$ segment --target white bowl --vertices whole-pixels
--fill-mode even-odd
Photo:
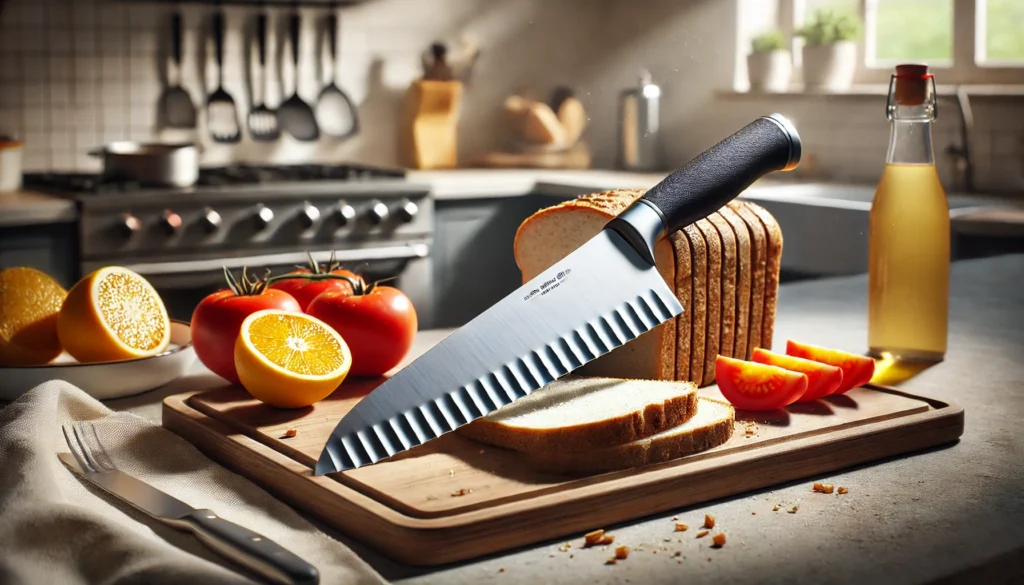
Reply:
[[[0,366],[0,400],[11,401],[44,382],[57,379],[71,383],[99,400],[113,399],[140,393],[162,386],[180,377],[188,371],[195,358],[195,352],[191,342],[190,327],[188,323],[171,320],[171,343],[165,352],[152,357],[97,363],[79,363],[65,353],[49,364],[37,366]]]

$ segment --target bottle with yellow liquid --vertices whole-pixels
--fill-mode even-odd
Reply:
[[[869,254],[869,350],[871,355],[903,361],[943,361],[947,346],[950,248],[950,222],[948,202],[934,163],[931,134],[931,126],[937,115],[934,80],[926,65],[898,65],[891,81],[887,109],[891,132],[886,162],[870,211]]]

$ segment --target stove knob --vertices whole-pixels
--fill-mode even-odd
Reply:
[[[299,214],[299,219],[302,225],[307,229],[312,227],[320,218],[320,212],[318,208],[308,202],[305,202],[302,209]]]
[[[387,220],[389,216],[389,211],[387,205],[379,201],[373,201],[367,212],[367,217],[370,222],[374,224],[380,224]]]
[[[396,212],[398,216],[402,221],[407,223],[412,221],[415,217],[419,210],[418,205],[414,202],[408,199],[403,199],[399,204]]]
[[[219,213],[210,207],[205,207],[201,221],[206,231],[211,233],[217,230],[222,225],[222,219]]]
[[[261,230],[265,229],[274,218],[274,214],[272,210],[262,204],[259,204],[256,212],[253,218],[258,229]]]
[[[182,224],[182,219],[178,214],[169,209],[163,211],[162,217],[160,222],[161,226],[168,235],[172,235],[175,234]]]
[[[356,211],[354,207],[344,201],[340,201],[337,206],[335,212],[336,218],[340,225],[344,226],[353,220],[356,215]]]
[[[118,231],[127,239],[131,237],[136,233],[140,231],[142,226],[141,221],[135,216],[130,213],[124,213],[122,216],[121,221],[117,226]]]

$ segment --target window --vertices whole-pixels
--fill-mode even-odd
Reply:
[[[778,12],[783,30],[788,33],[799,28],[820,9],[857,16],[862,26],[858,42],[859,62],[856,84],[888,83],[893,65],[902,62],[924,62],[930,65],[939,84],[1024,84],[1024,0],[779,0]],[[794,62],[799,68],[802,41],[793,39]]]

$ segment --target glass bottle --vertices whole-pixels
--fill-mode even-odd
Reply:
[[[872,356],[905,361],[942,361],[947,348],[950,249],[950,223],[948,202],[934,163],[931,128],[937,114],[934,79],[926,65],[899,65],[891,79],[887,109],[891,132],[885,167],[872,203],[869,224],[869,351]]]

